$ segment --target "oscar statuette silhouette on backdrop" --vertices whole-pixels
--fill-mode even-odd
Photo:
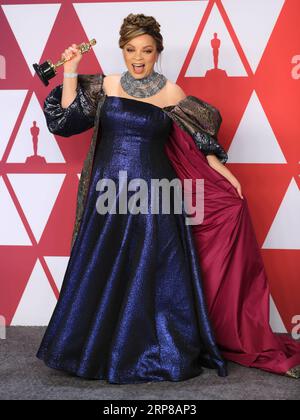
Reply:
[[[30,129],[31,134],[32,138],[34,154],[26,158],[26,164],[45,164],[47,163],[45,157],[41,156],[37,154],[38,148],[38,137],[40,132],[40,128],[36,125],[36,121],[33,121],[33,125]]]
[[[213,78],[220,77],[227,77],[227,74],[225,70],[219,68],[219,57],[221,44],[221,40],[218,38],[218,34],[214,32],[214,37],[211,41],[211,45],[213,52],[213,56],[214,68],[207,71],[205,75],[205,77],[215,77]]]

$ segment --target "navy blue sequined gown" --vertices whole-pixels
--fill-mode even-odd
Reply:
[[[96,205],[100,193],[97,184],[100,179],[109,178],[119,182],[119,171],[127,171],[127,182],[136,178],[143,178],[150,185],[151,178],[172,180],[177,177],[164,151],[172,123],[171,118],[157,106],[136,100],[107,95],[101,110],[101,137],[98,142],[86,205],[77,238],[72,249],[59,299],[37,354],[50,367],[67,371],[81,377],[106,380],[111,383],[134,383],[156,381],[179,381],[199,375],[203,366],[217,369],[219,376],[226,376],[226,366],[215,343],[206,311],[198,261],[190,226],[185,224],[184,214],[162,214],[131,214],[99,214]]]

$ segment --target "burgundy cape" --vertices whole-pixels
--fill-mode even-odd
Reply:
[[[205,156],[199,151],[190,135],[185,132],[174,123],[166,149],[167,154],[178,176],[182,181],[186,178],[191,179],[204,179],[204,219],[201,224],[192,226],[193,233],[200,261],[200,266],[209,314],[215,333],[217,342],[224,358],[245,366],[258,368],[271,372],[299,378],[300,352],[300,344],[287,335],[279,335],[272,332],[269,321],[270,290],[260,250],[250,216],[246,196],[241,200],[231,183],[210,166]]]

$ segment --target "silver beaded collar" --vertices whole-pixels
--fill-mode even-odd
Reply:
[[[163,75],[154,71],[149,75],[143,78],[139,79],[134,78],[128,70],[122,73],[120,81],[121,85],[125,92],[132,96],[139,98],[144,98],[149,97],[154,95],[164,87],[168,79]]]

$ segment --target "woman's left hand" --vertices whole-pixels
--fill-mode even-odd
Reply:
[[[238,180],[236,180],[232,182],[231,183],[237,191],[238,195],[240,196],[240,198],[244,199],[244,197],[242,191],[242,187]]]
[[[241,185],[237,179],[225,165],[219,161],[219,160],[214,154],[210,154],[206,156],[209,166],[211,167],[227,179],[234,187],[237,191],[238,194],[241,199],[244,199],[242,192],[242,188]]]
[[[230,181],[231,183],[237,191],[238,194],[241,199],[244,199],[242,192],[242,188],[241,185],[238,180],[234,179],[236,180]]]

